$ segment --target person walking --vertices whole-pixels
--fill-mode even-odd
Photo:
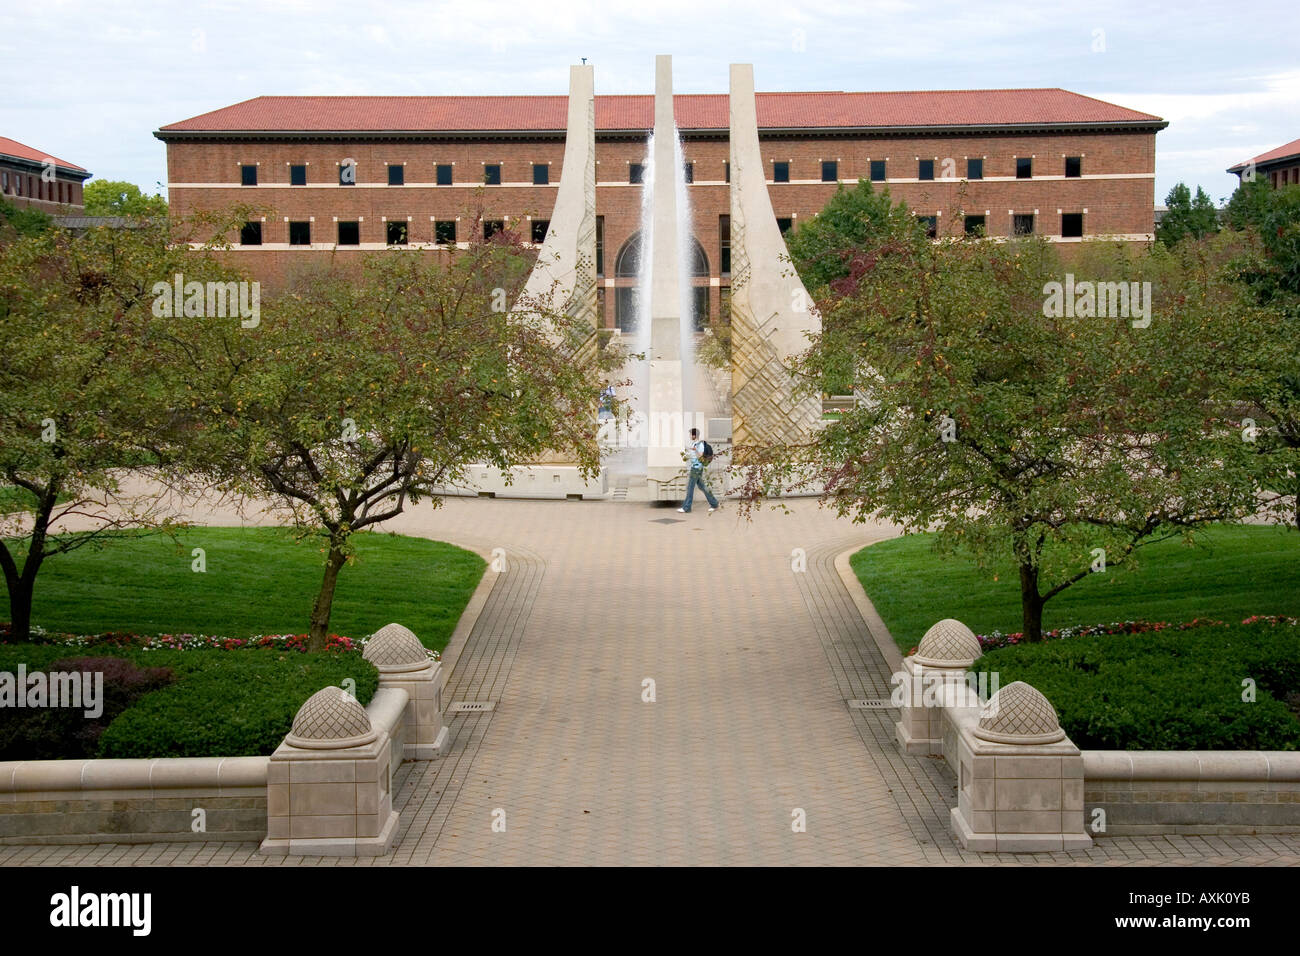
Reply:
[[[689,466],[689,472],[686,495],[682,506],[677,509],[679,513],[690,513],[692,506],[695,487],[699,485],[709,504],[708,514],[711,514],[721,506],[708,487],[706,475],[706,443],[700,438],[698,428],[691,428],[690,433],[690,441],[686,447],[686,456]]]

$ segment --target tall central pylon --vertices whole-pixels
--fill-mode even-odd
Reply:
[[[680,175],[675,158],[676,131],[674,114],[671,55],[656,56],[654,147],[650,301],[651,349],[649,360],[647,478],[665,483],[682,474],[683,375],[681,347],[681,308],[676,177]]]

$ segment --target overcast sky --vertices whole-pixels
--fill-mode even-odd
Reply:
[[[128,180],[154,191],[165,179],[165,146],[150,134],[160,126],[262,94],[518,94],[567,92],[568,65],[586,57],[595,67],[597,92],[652,93],[654,54],[671,53],[677,92],[726,92],[729,62],[752,62],[758,90],[882,90],[1061,87],[1164,117],[1171,125],[1157,135],[1157,201],[1178,181],[1202,185],[1216,202],[1235,188],[1226,166],[1300,137],[1300,33],[1294,0],[1254,3],[1024,0],[930,0],[749,2],[535,0],[529,3],[284,0],[167,3],[41,0],[8,8],[0,46],[0,134],[85,167],[98,178]]]

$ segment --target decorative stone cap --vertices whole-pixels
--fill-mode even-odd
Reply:
[[[1060,726],[1056,710],[1041,692],[1024,682],[1016,681],[1000,689],[982,709],[977,727],[972,730],[975,737],[992,742],[1023,745],[1053,743],[1063,740],[1066,735]]]
[[[291,730],[285,741],[295,747],[310,749],[343,749],[368,743],[378,738],[378,732],[373,729],[367,713],[356,698],[336,686],[329,686],[316,692],[304,703],[295,716]]]
[[[376,632],[368,641],[363,652],[363,658],[380,668],[390,671],[418,670],[427,667],[430,661],[428,652],[413,632],[400,624],[390,623]]]
[[[967,668],[983,654],[978,639],[968,626],[954,619],[944,619],[932,626],[922,638],[913,659],[916,663],[932,667],[955,668]]]

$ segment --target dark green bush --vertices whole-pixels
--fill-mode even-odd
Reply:
[[[86,717],[92,703],[86,699],[80,707],[49,707],[0,710],[0,760],[28,760],[94,757],[98,751],[99,739],[111,722],[141,697],[174,681],[176,676],[169,668],[140,667],[130,660],[117,656],[107,656],[49,659],[51,655],[42,654],[27,663],[27,673],[98,673],[102,675],[99,690],[102,696],[97,702],[98,716]],[[17,688],[20,695],[26,692],[26,686]]]
[[[139,697],[104,728],[93,753],[72,752],[72,741],[66,738],[61,752],[41,754],[45,757],[171,757],[234,756],[268,754],[283,740],[299,707],[312,693],[350,678],[356,682],[355,694],[363,705],[369,702],[378,687],[378,671],[357,652],[309,654],[279,649],[170,651],[123,648],[96,648],[97,652],[134,663],[138,667],[167,667],[176,674],[175,682]],[[50,663],[69,656],[68,648],[48,645],[0,646],[0,670],[15,671],[20,660],[29,669],[49,669]],[[0,711],[0,743],[13,715]]]
[[[1089,749],[1223,750],[1234,749],[1295,750],[1300,744],[1300,721],[1285,703],[1288,694],[1300,690],[1300,626],[1263,623],[1140,634],[1093,635],[1039,644],[1021,644],[990,651],[972,668],[977,672],[996,672],[1001,686],[1020,679],[1042,691],[1056,708],[1063,728],[1078,747]],[[1245,679],[1255,681],[1255,701],[1242,701]]]

